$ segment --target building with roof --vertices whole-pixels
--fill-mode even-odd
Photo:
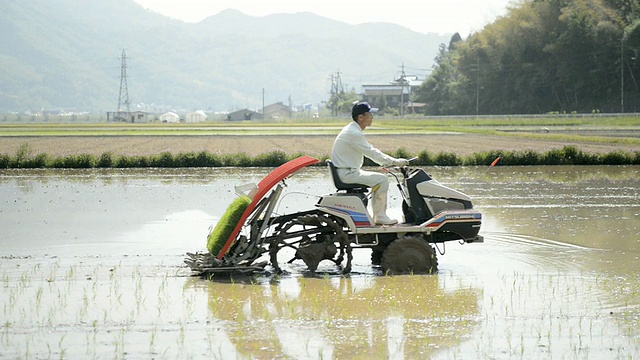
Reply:
[[[278,102],[264,107],[264,118],[267,119],[290,118],[292,113],[291,109],[286,104],[285,106],[282,102]]]
[[[180,121],[180,117],[177,113],[173,112],[167,112],[161,115],[160,114],[159,120],[163,123],[177,123]]]
[[[240,110],[235,111],[228,114],[226,120],[229,121],[240,121],[259,120],[263,120],[263,114],[245,108]]]
[[[393,108],[397,108],[401,114],[421,112],[421,110],[425,105],[421,103],[413,103],[411,100],[412,95],[420,86],[424,80],[415,75],[404,75],[399,78],[387,84],[378,84],[362,85],[364,91],[362,95],[362,100],[368,102],[374,106],[383,109],[388,107]]]
[[[203,122],[207,121],[208,116],[206,114],[203,110],[199,110],[187,114],[185,117],[185,122],[188,123],[196,123]]]

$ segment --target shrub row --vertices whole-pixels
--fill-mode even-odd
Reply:
[[[174,154],[167,152],[149,156],[137,156],[117,155],[107,152],[98,156],[87,154],[69,155],[61,157],[55,157],[44,154],[31,155],[28,150],[21,147],[14,156],[0,153],[0,168],[139,168],[152,167],[169,168],[192,167],[276,167],[303,154],[287,154],[282,151],[275,151],[252,157],[246,154],[221,155],[203,151],[196,153],[191,152]],[[454,153],[445,152],[434,154],[424,151],[414,155],[401,148],[391,155],[404,158],[418,157],[412,164],[423,166],[489,166],[496,158],[500,157],[500,165],[640,165],[640,151],[629,153],[618,151],[605,154],[595,154],[585,153],[573,146],[567,146],[561,149],[555,149],[540,153],[529,150],[504,152],[498,151],[481,152],[466,156],[459,156]],[[365,158],[365,165],[372,166],[376,164]]]
[[[618,151],[602,154],[585,153],[574,146],[566,146],[560,149],[554,149],[541,153],[530,150],[514,151],[491,151],[475,153],[467,156],[459,156],[454,153],[444,152],[433,155],[425,151],[418,154],[414,164],[426,166],[489,166],[499,157],[499,165],[520,165],[524,166],[531,165],[640,165],[640,150],[633,153]],[[400,149],[393,155],[397,157],[410,158],[415,156]]]
[[[174,154],[168,152],[164,152],[156,155],[142,156],[115,155],[109,152],[100,155],[82,154],[54,157],[44,154],[31,155],[22,146],[14,156],[0,153],[0,168],[143,168],[148,167],[169,168],[192,167],[275,167],[297,157],[301,156],[301,154],[288,155],[281,151],[275,151],[252,157],[246,154],[231,154],[221,155],[203,151],[196,153],[191,152]]]

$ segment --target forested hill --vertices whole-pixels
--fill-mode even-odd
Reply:
[[[331,76],[339,72],[345,90],[359,89],[362,83],[390,82],[396,78],[403,62],[410,72],[431,68],[440,43],[448,41],[451,35],[420,34],[398,25],[382,23],[350,25],[307,13],[289,14],[255,17],[228,10],[195,24],[181,22],[144,9],[132,0],[7,0],[0,2],[0,111],[20,111],[59,108],[98,112],[115,111],[119,97],[122,50],[126,51],[126,68],[129,100],[134,111],[137,104],[143,104],[143,110],[160,111],[164,109],[222,111],[261,107],[263,96],[267,104],[277,102],[308,103],[315,104],[328,99],[331,88]]]
[[[534,0],[515,5],[506,15],[464,41],[459,38],[445,46],[441,46],[436,68],[421,88],[415,100],[427,102],[430,114],[489,114],[569,112],[640,112],[640,3],[636,0]]]

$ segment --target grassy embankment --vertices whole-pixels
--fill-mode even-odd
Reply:
[[[500,150],[480,151],[463,157],[452,152],[431,153],[426,151],[411,153],[401,146],[390,154],[399,157],[418,157],[416,165],[432,166],[487,165],[500,155],[502,165],[603,165],[640,164],[640,139],[635,135],[640,129],[640,116],[622,117],[549,117],[527,118],[505,117],[473,118],[376,118],[372,127],[367,129],[367,134],[378,135],[415,135],[449,133],[499,136],[510,142],[516,142],[521,139],[561,142],[616,145],[638,150],[627,151],[617,150],[606,153],[588,153],[573,145],[546,151],[521,150],[509,151]],[[217,154],[206,151],[173,153],[167,152],[146,156],[136,156],[106,152],[99,155],[81,154],[58,156],[42,153],[34,153],[28,139],[46,137],[63,137],[162,136],[250,136],[289,135],[293,136],[316,135],[335,135],[346,120],[341,119],[289,119],[259,122],[214,122],[194,124],[180,124],[64,123],[0,124],[0,137],[23,137],[27,138],[14,153],[0,153],[0,168],[81,168],[174,167],[277,166],[302,154],[277,150],[254,156],[243,154]],[[615,136],[601,134],[615,132]]]

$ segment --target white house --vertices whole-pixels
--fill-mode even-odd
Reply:
[[[161,115],[160,114],[159,120],[164,123],[178,123],[180,119],[179,115],[173,112],[167,112]]]
[[[187,123],[194,123],[203,122],[207,120],[207,116],[204,111],[200,110],[187,114],[185,119]]]

